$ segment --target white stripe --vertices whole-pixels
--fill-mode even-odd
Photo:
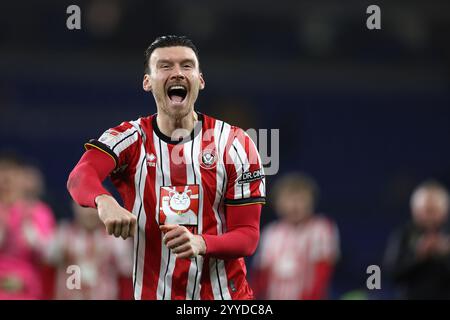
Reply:
[[[170,171],[170,161],[168,148],[167,144],[159,139],[154,132],[153,136],[156,154],[157,152],[157,179],[158,183],[156,183],[156,199],[158,199],[158,207],[156,208],[157,220],[159,223],[159,208],[160,186],[171,186]],[[161,260],[160,269],[157,292],[157,300],[170,299],[171,297],[172,277],[176,258],[174,254],[170,254],[169,250],[163,243],[161,246]],[[161,243],[163,236],[161,232]],[[162,167],[162,173],[161,170],[161,165]]]
[[[198,226],[198,234],[202,234],[203,228],[203,203],[204,195],[201,177],[201,174],[199,160],[199,156],[201,151],[201,147],[203,131],[202,128],[193,141],[194,145],[193,150],[193,159],[191,159],[194,166],[196,182],[199,186],[199,199],[202,199],[202,201],[199,201],[199,205]]]
[[[220,141],[217,141],[218,147],[218,155],[222,162],[224,162],[223,158],[230,133],[231,126],[228,124],[224,122],[218,120],[216,121],[215,134],[215,138],[219,139],[220,137]],[[221,123],[223,123],[223,128],[221,136],[220,133],[222,125]]]
[[[261,174],[265,176],[265,172],[264,167],[262,164],[261,158],[258,150],[255,143],[251,137],[245,132],[245,136],[248,137],[248,138],[250,142],[250,150],[254,150],[256,152],[258,164],[260,169],[261,169]],[[261,198],[266,196],[265,185],[265,178],[263,178],[260,183],[259,186],[259,190]],[[252,152],[254,151],[250,151],[250,153]],[[252,159],[251,159],[252,161],[254,160]]]
[[[121,152],[137,141],[138,134],[136,132],[130,136],[126,139],[122,141],[115,147],[114,146],[114,150],[113,150],[117,156],[119,156]]]
[[[250,165],[245,150],[239,141],[236,138],[233,142],[229,152],[233,159],[236,172],[237,176],[236,181],[234,184],[235,199],[248,198],[250,197],[250,183],[239,184],[237,181],[241,178],[243,172],[249,171]],[[232,147],[235,146],[236,150]],[[237,154],[235,153],[237,149]]]
[[[140,213],[138,223],[137,237],[134,238],[134,253],[138,257],[134,256],[133,281],[135,281],[134,295],[136,300],[141,299],[142,293],[143,273],[145,254],[145,236],[146,214],[143,202],[144,197],[145,181],[147,177],[147,167],[144,159],[145,155],[144,145],[141,146],[140,156],[136,166],[136,171],[134,179],[135,191],[135,199],[132,212],[136,217]],[[139,240],[139,248],[136,247]],[[141,164],[144,161],[144,165]]]
[[[247,153],[246,152],[244,147],[238,139],[235,139],[234,144],[236,146],[240,159],[243,161],[244,165],[243,172],[248,172],[250,168],[250,165]],[[243,186],[244,193],[243,198],[248,198],[251,196],[250,191],[250,183],[244,183]],[[242,167],[239,163],[239,166],[242,171]],[[239,173],[238,176],[240,177]]]
[[[187,175],[188,183],[192,183],[196,182],[199,186],[199,199],[198,230],[198,234],[202,234],[203,230],[203,202],[204,196],[201,175],[199,160],[199,156],[201,151],[201,147],[203,132],[202,127],[199,133],[191,143],[188,143],[188,154],[189,164],[191,164],[187,166]],[[193,290],[194,282],[196,287],[195,290],[195,295],[194,299],[200,299],[201,284],[200,283],[204,259],[200,255],[197,259],[197,265],[194,259],[191,260],[187,289],[186,295],[192,294]],[[193,142],[193,153],[191,158],[191,152],[192,144]],[[196,272],[198,264],[198,273]],[[193,172],[192,163],[194,168]],[[197,274],[197,278],[194,276]]]
[[[213,209],[217,223],[217,234],[220,235],[222,234],[223,226],[226,226],[225,219],[224,210],[222,188],[225,193],[224,182],[224,178],[226,175],[225,167],[222,161],[216,165],[216,194],[213,206]],[[225,148],[226,142],[228,138],[229,130],[229,125],[228,128],[228,135],[225,131],[225,123],[221,121],[216,120],[214,131],[215,142],[215,146],[219,159],[223,159],[222,158]],[[223,125],[222,136],[221,134],[222,124]]]
[[[156,203],[155,214],[155,218],[159,226],[159,214],[160,210],[159,206],[160,206],[159,202],[160,194],[160,186],[164,184],[162,184],[162,173],[160,167],[161,163],[160,146],[160,141],[156,134],[153,131],[153,137],[152,135],[156,156],[155,181],[155,195]],[[162,243],[161,248],[161,256],[159,276],[157,290],[157,294],[156,296],[157,300],[161,300],[163,293],[164,279],[165,269],[167,258],[167,250],[164,250],[164,246]],[[161,235],[161,244],[162,242],[162,233]]]
[[[194,259],[191,259],[191,263],[188,274],[188,280],[186,292],[186,300],[200,300],[200,296],[201,286],[200,282],[201,278],[203,264],[205,259],[201,256],[199,256]],[[194,291],[194,287],[195,285],[195,290],[194,297],[192,297],[192,295]]]
[[[215,300],[231,300],[231,296],[228,287],[228,283],[227,278],[224,261],[222,260],[210,258],[210,278],[214,299]]]
[[[223,160],[227,142],[229,137],[231,127],[227,123],[223,123],[222,135],[219,134],[222,128],[222,121],[216,121],[215,131],[216,145],[218,156],[221,161],[217,164],[216,173],[216,197],[214,203],[213,208],[217,222],[217,233],[222,235],[222,227],[226,233],[226,224],[224,212],[225,210],[223,203],[224,199],[224,195],[222,195],[222,188],[224,183],[226,187],[227,179],[226,175],[225,162]],[[223,261],[211,258],[209,263],[210,273],[210,278],[213,294],[215,300],[226,299],[232,299],[228,289],[228,284],[225,267]],[[224,186],[223,193],[227,192]],[[222,220],[223,226],[219,217],[219,215]],[[219,205],[219,211],[216,210]]]
[[[111,129],[106,131],[100,136],[99,141],[107,145],[110,149],[114,149],[115,154],[119,157],[121,152],[138,140],[138,134],[131,134],[137,131],[134,127],[128,129],[123,132],[119,133],[115,136],[108,133]],[[131,136],[126,139],[122,141],[120,141],[124,138],[129,135]]]
[[[216,145],[219,159],[221,160],[217,167],[217,177],[216,175],[217,183],[217,193],[221,195],[218,212],[222,222],[220,229],[218,225],[218,234],[221,234],[227,231],[226,222],[224,201],[225,199],[226,188],[228,180],[226,172],[224,157],[225,152],[227,143],[230,133],[231,126],[224,122],[216,120],[216,125],[215,132],[215,136],[218,140],[220,137],[220,141],[216,141]],[[220,123],[223,123],[223,131],[221,128],[222,126]],[[216,208],[216,202],[213,207]],[[223,133],[220,134],[221,129]]]
[[[261,197],[265,197],[265,178],[263,178],[260,183],[259,188],[260,195]],[[263,173],[264,175],[264,170],[262,171]],[[261,168],[263,169],[262,166]]]
[[[265,171],[263,166],[262,163],[261,158],[255,143],[247,133],[245,131],[245,136],[248,137],[251,145],[250,148],[250,150],[255,150],[256,152],[258,163],[261,170],[262,175],[265,175]],[[259,190],[261,198],[266,196],[265,185],[265,178],[263,178],[260,183],[259,186]]]
[[[204,261],[198,256],[196,265],[195,259],[191,259],[191,262],[188,274],[188,278],[186,290],[186,300],[199,299],[200,291],[200,285],[201,267]],[[192,159],[191,155],[192,147],[192,141],[183,144],[183,153],[185,158],[186,166],[186,170],[187,184],[194,184],[195,180],[194,175],[194,171],[192,167]],[[191,297],[194,291],[194,285],[195,287],[195,297]],[[199,268],[199,272],[197,274],[197,264]]]

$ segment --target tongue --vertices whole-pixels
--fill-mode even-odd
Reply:
[[[175,95],[173,95],[172,94],[171,99],[173,102],[181,103],[183,101],[183,97]]]

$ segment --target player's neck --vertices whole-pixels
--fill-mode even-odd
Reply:
[[[156,120],[157,121],[157,125],[160,131],[165,135],[169,137],[173,140],[178,140],[179,138],[183,138],[191,133],[194,128],[195,124],[197,120],[197,115],[194,110],[183,118],[174,118],[162,112],[158,112]]]

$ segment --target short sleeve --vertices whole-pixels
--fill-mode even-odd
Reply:
[[[84,146],[86,150],[93,149],[97,149],[107,154],[113,158],[115,163],[115,170],[128,164],[131,157],[131,153],[133,152],[133,147],[136,147],[138,140],[139,142],[140,137],[138,129],[129,122],[123,122],[118,126],[108,129],[100,136],[98,140],[94,139],[89,140]]]
[[[257,149],[255,144],[248,134],[241,129],[235,128],[231,139],[225,153],[224,158],[228,181],[225,194],[225,205],[245,205],[257,203],[265,204],[265,180],[264,169]]]

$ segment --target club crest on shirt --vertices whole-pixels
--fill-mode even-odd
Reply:
[[[199,162],[200,166],[205,169],[211,169],[215,167],[217,163],[218,157],[216,151],[213,149],[206,149],[201,152]]]
[[[187,185],[185,186],[179,186],[161,187],[160,192],[160,224],[176,224],[188,226],[196,226],[198,223],[199,197],[199,185]]]

